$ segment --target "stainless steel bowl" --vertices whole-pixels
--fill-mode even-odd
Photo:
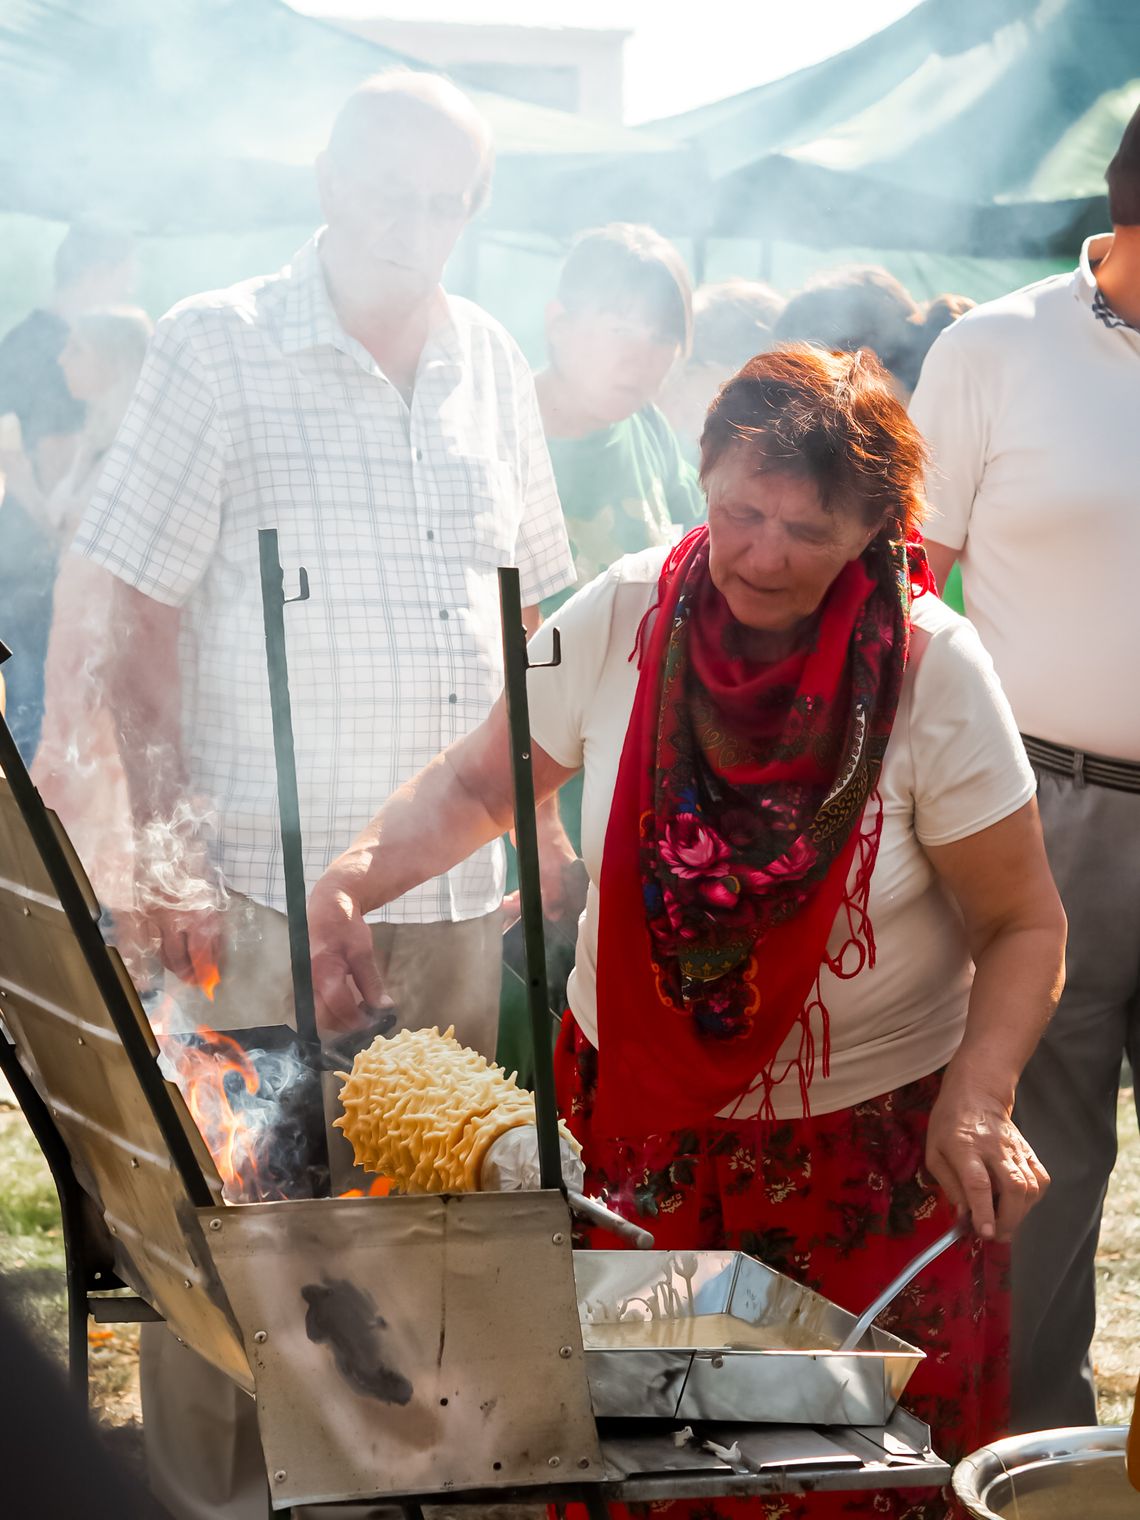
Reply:
[[[1070,1427],[1010,1437],[981,1448],[960,1462],[953,1473],[953,1490],[970,1515],[980,1520],[1133,1520],[1140,1520],[1140,1494],[1130,1486],[1125,1471],[1125,1449],[1128,1426],[1110,1427]]]

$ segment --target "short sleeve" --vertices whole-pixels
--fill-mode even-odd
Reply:
[[[574,583],[575,571],[556,483],[543,429],[532,375],[520,353],[517,357],[517,374],[519,417],[520,474],[523,498],[516,559],[520,572],[520,585],[523,606],[531,606]]]
[[[158,325],[137,385],[73,544],[74,549],[155,600],[175,607],[184,604],[200,581],[213,554],[219,534],[226,448],[222,423],[209,372],[196,353],[188,318],[173,315]]]
[[[618,576],[612,568],[576,592],[531,638],[528,648],[532,662],[546,662],[553,658],[554,630],[559,630],[561,659],[557,666],[531,670],[528,674],[528,701],[532,739],[557,763],[572,770],[583,766],[585,728],[609,649]]]
[[[955,842],[993,825],[1020,809],[1035,794],[1035,780],[1008,702],[989,657],[970,622],[943,608],[938,627],[932,632],[916,672],[910,715],[910,739],[914,776],[915,833],[921,844],[936,846]]]
[[[979,378],[964,338],[968,338],[963,319],[940,335],[928,352],[909,408],[911,417],[931,447],[931,462],[925,490],[933,512],[923,529],[932,541],[960,551],[965,545],[975,498],[985,471],[988,448],[988,421]]]

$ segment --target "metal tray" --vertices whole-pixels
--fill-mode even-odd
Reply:
[[[924,1353],[873,1325],[856,1351],[836,1350],[857,1317],[742,1252],[576,1251],[575,1280],[591,1398],[596,1417],[825,1425],[882,1425],[887,1421]]]

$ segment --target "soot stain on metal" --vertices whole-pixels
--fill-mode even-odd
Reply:
[[[384,1354],[382,1332],[387,1329],[387,1323],[369,1294],[351,1281],[325,1278],[322,1282],[303,1285],[301,1295],[307,1305],[305,1328],[310,1342],[328,1345],[338,1372],[355,1392],[384,1403],[406,1406],[413,1396],[413,1385],[404,1375],[388,1364]]]

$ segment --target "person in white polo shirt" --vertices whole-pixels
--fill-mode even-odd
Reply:
[[[933,448],[929,557],[940,584],[955,561],[961,564],[965,606],[995,664],[1034,766],[1049,858],[1069,920],[1067,984],[1058,1012],[1020,1080],[1015,1119],[1052,1176],[1052,1187],[1015,1242],[1013,1270],[1013,1429],[1025,1430],[1096,1422],[1096,1400],[1089,1355],[1096,1314],[1094,1264],[1103,1200],[1116,1155],[1116,1106],[1123,1054],[1140,1066],[1140,603],[1136,582],[1140,557],[1140,109],[1130,120],[1107,174],[1113,234],[1088,239],[1075,272],[1042,281],[969,312],[939,337],[928,356],[910,411]]]
[[[496,568],[516,563],[531,626],[538,602],[575,579],[529,368],[512,338],[479,307],[443,293],[440,274],[461,232],[488,194],[493,154],[488,127],[467,98],[442,78],[399,71],[363,84],[343,106],[317,170],[325,226],[280,273],[182,302],[159,323],[146,365],[75,547],[115,577],[118,637],[108,671],[155,932],[184,1021],[228,1029],[288,1019],[291,988],[259,570],[258,528],[276,527],[286,576],[306,568],[312,596],[287,610],[287,637],[306,871],[310,886],[383,800],[439,750],[483,721],[503,683]],[[375,915],[373,938],[383,977],[362,990],[370,1003],[391,992],[404,1025],[454,1022],[466,1042],[494,1055],[501,970],[502,845],[497,840]],[[264,1518],[268,1494],[252,1401],[161,1330],[144,1346],[143,1389],[148,1461],[158,1494],[176,1520]],[[153,841],[183,845],[190,865],[164,901],[147,873]],[[222,983],[211,1004],[190,986],[220,962]],[[193,829],[203,807],[217,816],[208,851]],[[183,839],[167,826],[185,819]]]

